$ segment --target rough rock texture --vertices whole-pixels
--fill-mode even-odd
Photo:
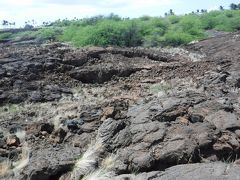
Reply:
[[[240,82],[239,47],[240,39],[238,33],[225,34],[189,45],[183,49],[101,48],[96,47],[77,49],[61,43],[42,44],[25,42],[11,43],[0,43],[0,167],[5,167],[7,160],[11,159],[11,166],[9,172],[4,175],[0,174],[3,179],[39,179],[44,180],[68,177],[76,161],[89,147],[93,142],[101,140],[104,149],[96,160],[96,167],[101,168],[101,164],[105,158],[112,154],[117,156],[113,169],[117,179],[238,179],[240,148],[240,101],[239,94]],[[29,162],[17,172],[13,169],[19,160],[24,157],[26,149]]]
[[[236,180],[240,179],[239,174],[239,165],[235,164],[230,164],[218,162],[216,163],[200,163],[192,164],[178,165],[165,170],[165,172],[157,171],[155,171],[147,173],[142,173],[135,175],[121,175],[114,178],[114,180],[136,180],[140,179],[149,180],[167,180],[172,179],[197,180],[201,179],[222,180]]]

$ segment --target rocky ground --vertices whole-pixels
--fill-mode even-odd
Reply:
[[[239,94],[240,82],[240,36],[237,32],[233,34],[224,34],[180,48],[165,49],[123,48],[100,48],[96,47],[77,49],[65,44],[57,43],[40,44],[33,41],[0,43],[0,176],[4,179],[59,180],[76,179],[92,179],[141,180],[202,179],[240,179],[239,171],[240,139],[240,98]]]

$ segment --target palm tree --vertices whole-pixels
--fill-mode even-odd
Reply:
[[[207,10],[205,9],[201,9],[201,13],[207,13]]]
[[[240,3],[237,5],[238,9],[240,9]]]
[[[10,23],[6,20],[3,20],[2,23],[3,27],[7,27],[9,24]]]
[[[31,23],[34,27],[35,26],[37,22],[33,19],[32,18]]]
[[[170,15],[174,15],[174,13],[172,9],[170,9],[169,12]]]
[[[230,9],[232,10],[236,10],[238,7],[239,6],[233,3],[231,4],[230,5]]]

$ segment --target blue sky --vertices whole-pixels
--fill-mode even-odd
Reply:
[[[212,10],[216,9],[221,5],[228,9],[230,3],[240,3],[240,0],[201,0],[197,1],[191,0],[0,0],[0,22],[4,19],[12,22],[16,22],[18,26],[23,25],[25,21],[34,19],[39,25],[44,21],[53,21],[60,18],[61,19],[67,18],[71,19],[75,17],[79,18],[88,17],[101,14],[105,15],[112,12],[116,14],[120,15],[124,17],[138,17],[143,15],[158,16],[163,16],[166,11],[173,9],[176,14],[185,14],[197,9],[203,9]]]

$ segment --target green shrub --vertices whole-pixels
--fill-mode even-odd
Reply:
[[[205,31],[213,29],[218,30],[231,32],[240,30],[240,10],[225,10],[223,11],[211,11],[208,13],[188,14],[190,15],[178,16],[174,15],[165,17],[156,17],[144,16],[132,19],[119,17],[118,15],[112,14],[105,16],[100,15],[89,18],[68,20],[67,19],[55,21],[49,26],[37,31],[30,31],[9,35],[11,34],[6,34],[1,38],[36,39],[43,41],[51,39],[52,40],[59,40],[65,42],[69,42],[77,46],[128,46],[126,47],[143,46],[151,47],[158,46],[176,46],[188,43],[194,40],[204,39],[207,36]]]
[[[70,42],[77,46],[85,46],[90,45],[89,42],[87,42],[88,37],[91,36],[92,33],[94,29],[92,26],[87,26],[81,27],[73,25],[64,28],[63,33],[63,34],[58,37],[58,40],[65,42]]]
[[[186,44],[194,40],[195,38],[189,34],[188,33],[180,32],[169,32],[163,37],[162,42],[162,44],[166,46],[178,46],[184,44]]]
[[[102,46],[114,45],[115,46],[136,46],[141,45],[142,39],[142,38],[138,24],[132,21],[127,21],[117,22],[114,20],[105,20],[100,22],[95,25],[91,25],[80,27],[73,26],[67,27],[64,31],[63,35],[58,38],[62,41],[66,41],[71,42],[78,46],[85,46],[89,45]]]
[[[202,36],[203,32],[202,29],[202,25],[200,20],[197,16],[187,15],[189,16],[185,16],[182,18],[177,26],[181,31],[181,32],[188,33],[191,35],[196,36]]]
[[[146,15],[143,16],[139,18],[141,21],[148,21],[152,18],[150,16]]]
[[[217,24],[217,23],[214,18],[207,16],[206,17],[202,17],[202,23],[203,29],[207,30],[214,29]]]
[[[151,33],[148,35],[144,36],[144,41],[143,45],[146,47],[152,47],[161,46],[162,44],[162,38],[164,35],[166,31],[162,30],[164,29],[158,28],[154,28],[156,29],[153,29]]]
[[[5,40],[11,38],[12,34],[12,33],[7,32],[3,33],[0,32],[0,40]]]
[[[160,36],[164,35],[168,28],[169,28],[169,24],[168,21],[167,21],[162,18],[152,18],[148,21],[136,21],[139,27],[140,32],[142,36],[146,36],[153,35],[157,33]]]
[[[14,40],[22,40],[20,41],[27,40],[35,39],[37,38],[37,34],[36,31],[23,31],[25,32],[20,32],[13,34],[11,38]]]
[[[234,12],[230,11],[226,11],[225,13],[226,17],[231,18],[234,16]]]
[[[131,47],[138,46],[142,45],[143,39],[143,37],[141,33],[141,27],[136,23],[138,22],[130,21],[125,25],[123,23],[122,33],[121,31],[122,37],[122,39],[121,39],[123,42],[124,46]]]
[[[54,22],[50,24],[50,26],[61,27],[71,26],[70,25],[74,22],[71,20],[65,19],[61,20],[59,19]]]
[[[105,21],[98,23],[98,24],[95,29],[93,29],[89,37],[88,38],[88,43],[93,45],[100,46],[105,46],[112,45],[123,46],[124,40],[122,37],[123,30],[121,24],[111,21]]]
[[[218,20],[217,22],[216,17],[224,13],[220,11],[211,11],[211,12],[203,14],[200,18],[201,18],[201,21],[203,29],[207,30],[214,29],[218,24]]]
[[[180,23],[178,22],[182,19],[181,18],[180,16],[172,15],[174,16],[169,16],[168,19],[172,25],[173,24]]]
[[[239,21],[238,17],[240,17],[240,11],[238,10],[233,11],[231,10],[226,10],[224,11],[216,11],[210,12],[201,16],[201,21],[204,29],[213,29],[225,31],[229,31],[230,32],[235,31],[239,29]]]
[[[230,31],[239,31],[240,29],[240,16],[236,16],[238,17],[233,17],[230,21],[229,23],[231,28]]]
[[[59,28],[43,28],[39,30],[35,33],[36,38],[40,41],[52,40],[56,40],[58,36],[62,33],[62,30]]]
[[[221,14],[214,18],[215,22],[216,22],[215,25],[214,29],[224,31],[233,31],[233,28],[231,24],[231,20],[224,14]]]
[[[54,40],[56,40],[58,36],[62,33],[62,29],[61,28],[49,27],[47,28],[43,28],[36,31],[28,31],[20,32],[13,34],[12,34],[10,38],[13,40],[21,41],[26,40],[30,40],[35,39],[39,41]]]

